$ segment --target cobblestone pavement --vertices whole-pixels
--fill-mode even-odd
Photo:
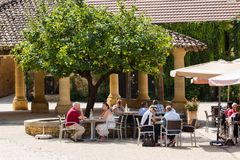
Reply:
[[[164,147],[142,147],[141,145],[137,146],[136,139],[129,139],[121,141],[109,139],[107,142],[82,142],[74,143],[67,139],[62,140],[61,142],[57,139],[43,140],[39,140],[24,133],[23,119],[36,117],[30,113],[20,112],[9,112],[11,105],[1,101],[0,98],[0,109],[4,103],[6,105],[5,111],[0,111],[0,123],[4,117],[5,122],[0,124],[0,160],[114,160],[154,160],[158,159],[165,160],[206,160],[210,159],[227,160],[240,160],[240,145],[229,147],[224,147],[210,146],[208,141],[216,139],[216,128],[212,127],[209,128],[209,132],[205,132],[204,124],[202,120],[206,120],[203,113],[204,110],[210,110],[210,105],[216,105],[216,103],[201,103],[198,113],[198,117],[201,122],[200,127],[197,131],[197,147],[192,147],[190,141],[190,135],[184,133],[182,139],[183,143],[181,147],[166,148]],[[48,117],[48,116],[39,114],[38,116]],[[50,114],[49,117],[54,116]]]

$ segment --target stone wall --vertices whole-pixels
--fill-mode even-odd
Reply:
[[[15,68],[13,59],[9,57],[5,58],[4,56],[4,58],[0,58],[0,97],[2,97],[6,96],[15,92]]]

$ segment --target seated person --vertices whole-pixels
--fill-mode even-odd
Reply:
[[[221,110],[221,114],[220,114],[221,116],[220,121],[221,123],[220,128],[220,132],[219,137],[223,139],[226,139],[227,125],[226,120],[228,111],[231,109],[232,109],[232,105],[233,103],[232,101],[228,101],[227,104],[226,108],[222,108]]]
[[[165,112],[164,106],[161,104],[160,104],[158,100],[153,100],[153,105],[156,105],[157,109],[156,112],[156,116],[162,115],[160,114]]]
[[[141,103],[141,106],[139,110],[139,115],[142,116],[143,116],[146,111],[148,111],[148,105],[147,101],[145,101]]]
[[[99,118],[105,120],[106,122],[107,123],[98,124],[96,127],[97,132],[100,136],[100,141],[104,141],[105,139],[105,137],[107,137],[109,133],[108,129],[110,128],[114,128],[116,124],[115,125],[115,120],[113,115],[109,108],[109,105],[105,102],[103,102],[102,109],[103,111]]]
[[[166,121],[171,120],[180,120],[180,116],[177,112],[176,114],[176,111],[173,111],[171,106],[167,105],[169,106],[166,106],[166,112],[163,118],[163,124],[166,125]],[[176,141],[174,140],[175,136],[176,135],[168,135],[168,138],[170,141],[168,145],[169,146],[175,146]]]
[[[227,112],[227,116],[229,117],[233,116],[231,115],[237,112],[237,109],[236,111],[238,104],[237,103],[233,103],[232,105],[232,109],[231,109]]]
[[[234,114],[233,119],[234,126],[232,127],[234,127],[233,130],[233,136],[235,137],[236,141],[237,144],[237,138],[239,138],[238,135],[239,135],[238,131],[239,131],[238,127],[240,127],[240,110],[238,110],[238,112]]]
[[[122,104],[122,100],[120,99],[118,99],[116,104],[114,106],[113,104],[112,110],[113,114],[117,114],[116,115],[120,113],[123,113],[124,112],[124,108]]]
[[[82,113],[80,107],[80,103],[78,102],[74,102],[72,106],[74,107],[70,108],[68,112],[67,111],[66,119],[66,123],[67,121],[66,127],[73,129],[77,130],[76,131],[75,135],[74,135],[70,138],[75,141],[75,139],[80,140],[81,140],[82,136],[85,131],[85,128],[79,124],[80,120],[82,120],[86,118]],[[76,123],[71,123],[71,122],[75,122]]]
[[[231,115],[231,117],[229,117],[229,122],[228,120],[229,124],[228,122],[229,126],[229,137],[227,138],[231,139],[236,138],[237,140],[238,136],[238,127],[240,124],[240,111],[237,112]]]
[[[158,141],[160,133],[160,124],[156,124],[157,120],[157,118],[155,116],[157,107],[155,105],[151,105],[148,110],[144,113],[140,124],[143,125],[154,125],[154,131],[155,135],[154,140],[155,140],[155,144],[158,145]],[[149,128],[145,128],[146,130]]]

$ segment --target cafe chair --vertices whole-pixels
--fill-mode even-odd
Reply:
[[[141,135],[145,136],[145,134],[152,134],[154,139],[155,135],[154,128],[154,125],[140,125],[139,118],[140,120],[140,117],[136,117],[136,120],[138,132],[138,136],[137,145],[139,145],[140,141],[140,139]]]
[[[206,126],[205,131],[208,132],[209,124],[209,118],[212,117],[213,119],[214,115],[209,115],[207,111],[205,109],[204,113],[205,111],[206,121]]]
[[[219,107],[219,106],[211,106],[211,112],[213,116],[212,117],[212,121],[213,121],[215,126],[217,126],[219,122],[218,121]],[[220,105],[220,109],[222,108]]]
[[[196,136],[195,132],[197,125],[197,119],[192,119],[192,123],[190,124],[184,124],[182,130],[182,132],[189,133],[190,133],[191,143],[192,146],[193,144],[193,138],[194,136],[195,147],[196,145]]]
[[[113,137],[114,139],[114,135],[115,131],[117,131],[118,137],[119,138],[122,140],[122,134],[123,124],[124,116],[119,116],[117,120],[117,122],[108,121],[105,123],[109,123],[106,125],[109,126],[108,124],[110,123],[114,123],[117,125],[113,128],[108,128],[108,130],[112,130],[113,132]],[[108,135],[107,138],[108,140]]]
[[[160,139],[162,143],[162,138],[164,134],[165,136],[165,143],[167,143],[167,137],[169,135],[176,135],[177,141],[177,146],[180,141],[180,147],[182,143],[181,137],[182,129],[182,119],[180,120],[168,120],[166,121],[166,125],[161,125],[160,132]],[[167,144],[165,145],[167,148]]]
[[[70,133],[75,133],[76,131],[76,129],[74,128],[69,128],[65,126],[68,124],[74,124],[77,122],[66,122],[65,117],[66,116],[62,116],[58,115],[59,125],[59,139],[61,142],[63,136],[65,138],[67,134],[67,138],[68,137],[72,134]],[[77,141],[77,137],[75,137],[75,141]]]
[[[128,128],[131,128],[132,130],[132,127],[135,132],[134,128],[135,130],[135,125],[136,125],[134,121],[135,121],[134,118],[134,116],[130,115],[124,115],[123,123],[123,127],[125,136],[126,139],[127,137],[127,132]]]

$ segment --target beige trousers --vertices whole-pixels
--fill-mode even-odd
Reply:
[[[80,125],[75,123],[76,124],[74,124],[70,126],[67,127],[69,128],[77,130],[76,131],[75,135],[71,138],[75,138],[74,139],[76,138],[77,139],[81,139],[84,132],[85,132],[85,128],[84,127]]]

